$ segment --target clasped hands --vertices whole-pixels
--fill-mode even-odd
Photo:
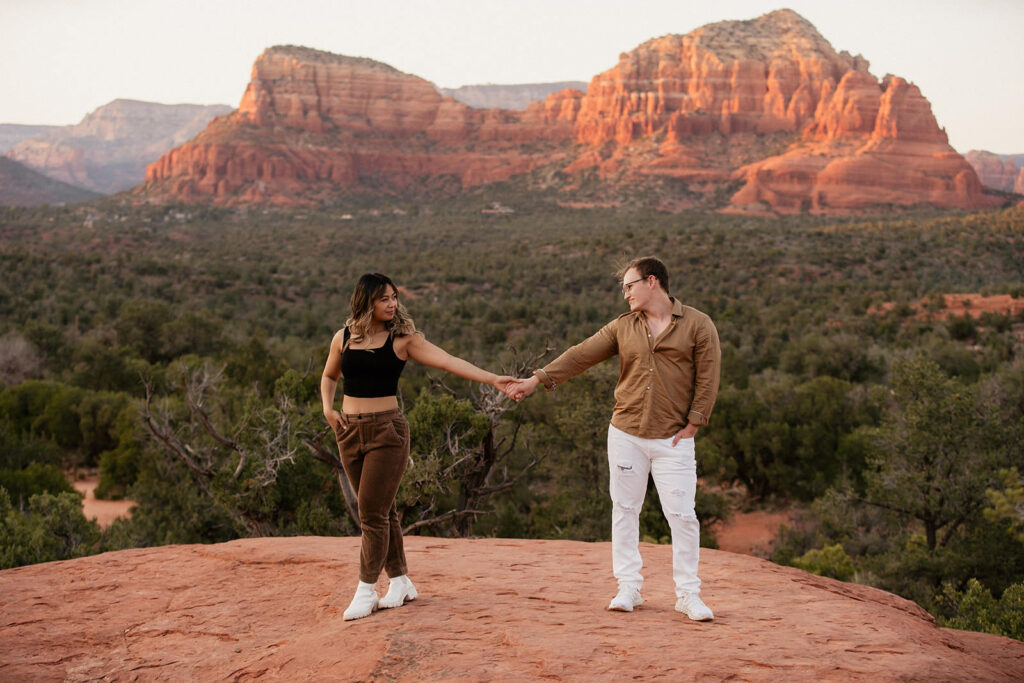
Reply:
[[[503,376],[498,379],[494,385],[511,399],[518,402],[533,393],[539,384],[539,379],[535,376],[527,378],[516,378],[508,376]]]

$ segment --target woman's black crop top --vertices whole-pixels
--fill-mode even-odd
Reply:
[[[398,358],[393,349],[393,336],[389,334],[384,344],[380,347],[373,349],[359,349],[345,348],[342,354],[341,367],[343,378],[343,393],[348,396],[362,398],[371,398],[393,396],[397,395],[398,381],[406,362]],[[350,332],[347,327],[344,332],[344,342],[348,341]]]

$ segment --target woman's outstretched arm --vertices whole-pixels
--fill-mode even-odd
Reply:
[[[415,334],[410,340],[407,347],[408,357],[422,364],[440,369],[470,380],[494,386],[505,393],[509,385],[516,378],[496,374],[482,369],[462,359],[448,353],[441,348],[429,342],[421,334]]]

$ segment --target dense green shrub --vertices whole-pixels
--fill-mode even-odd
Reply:
[[[6,489],[13,505],[19,508],[25,507],[32,496],[41,493],[57,494],[74,492],[73,488],[59,468],[51,464],[42,464],[34,462],[22,469],[0,469],[0,487]]]
[[[974,578],[968,581],[964,590],[958,590],[950,583],[946,583],[939,598],[944,614],[940,614],[937,620],[940,625],[950,628],[977,631],[1010,637],[1019,640],[1024,640],[1024,583],[1017,583],[1007,588],[998,600]]]
[[[120,499],[125,497],[129,488],[135,484],[144,466],[144,460],[147,456],[146,445],[147,438],[139,412],[139,406],[134,403],[126,403],[115,418],[115,446],[103,452],[100,458],[100,480],[93,494],[100,499]]]
[[[836,543],[817,549],[811,550],[799,557],[792,560],[792,565],[818,575],[830,577],[843,581],[849,581],[853,579],[856,570],[852,559],[843,548],[841,544]]]
[[[30,438],[49,440],[65,452],[75,456],[68,459],[87,465],[97,465],[102,452],[118,447],[117,425],[118,414],[130,403],[126,394],[104,391],[93,391],[58,382],[31,380],[0,392],[0,421],[6,423],[8,431],[23,439]]]
[[[1019,473],[1016,467],[1000,470],[1001,483],[985,492],[990,505],[985,510],[986,517],[991,521],[1006,521],[1011,531],[1020,541],[1024,543],[1024,478]]]
[[[34,437],[23,432],[19,433],[10,422],[0,419],[0,469],[15,470],[23,469],[32,464],[59,466],[63,458],[63,451],[52,440],[38,437]]]
[[[862,453],[845,438],[858,427],[873,423],[878,413],[871,396],[854,390],[849,382],[829,377],[819,377],[800,383],[793,376],[772,372],[767,372],[750,378],[748,388],[741,390],[727,386],[722,389],[711,422],[708,436],[716,451],[728,457],[719,462],[719,478],[741,481],[753,496],[762,500],[772,495],[809,501],[854,472],[863,469]]]
[[[81,508],[81,498],[78,493],[42,494],[32,495],[25,511],[21,512],[13,507],[7,490],[0,486],[0,570],[28,564],[81,557],[93,553],[100,538],[99,528],[94,521],[86,520]]]

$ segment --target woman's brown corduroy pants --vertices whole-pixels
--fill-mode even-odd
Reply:
[[[397,491],[408,462],[410,444],[408,423],[399,409],[374,413],[344,414],[347,425],[338,434],[338,445],[344,470],[357,496],[362,538],[360,562],[360,581],[374,584],[383,568],[390,577],[406,575],[407,568],[400,522],[395,503]]]

